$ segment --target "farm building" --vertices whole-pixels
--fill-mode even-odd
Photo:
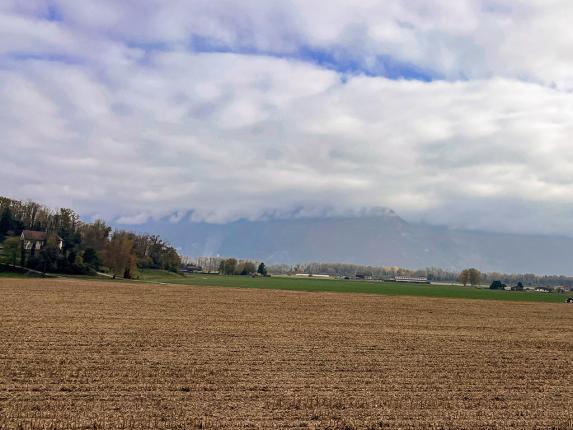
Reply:
[[[319,274],[301,273],[296,273],[295,276],[300,277],[306,277],[325,278],[330,278],[330,275],[324,274]]]
[[[395,276],[392,280],[396,282],[418,283],[424,283],[428,284],[430,283],[427,277],[420,277],[400,276]]]
[[[40,231],[24,230],[21,234],[20,239],[22,243],[24,251],[25,251],[33,255],[36,251],[42,249],[45,245],[48,239],[48,233]],[[57,247],[61,250],[63,246],[63,241],[60,237],[56,235]]]
[[[200,266],[193,264],[186,264],[188,265],[184,265],[180,270],[181,273],[191,273],[202,272],[203,270],[204,269]]]

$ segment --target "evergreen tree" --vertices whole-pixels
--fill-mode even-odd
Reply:
[[[1,211],[0,220],[0,240],[8,233],[8,231],[12,230],[14,225],[14,221],[10,207],[6,207]]]
[[[257,273],[263,276],[267,276],[267,269],[264,263],[262,262],[258,265]]]

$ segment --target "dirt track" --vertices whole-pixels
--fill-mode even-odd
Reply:
[[[139,428],[256,428],[347,429],[358,428],[527,429],[573,429],[573,306],[562,304],[520,303],[232,289],[141,285],[61,280],[0,280],[0,429]]]

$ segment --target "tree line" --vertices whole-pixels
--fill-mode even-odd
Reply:
[[[477,285],[478,283],[487,284],[497,280],[508,285],[516,285],[520,281],[523,285],[536,286],[564,286],[573,287],[573,277],[558,275],[537,275],[529,273],[521,274],[511,274],[496,272],[480,272],[475,269],[466,269],[462,271],[447,270],[442,268],[430,267],[423,269],[412,270],[396,266],[375,266],[339,263],[305,263],[303,264],[277,264],[269,265],[269,272],[277,274],[293,274],[297,273],[326,274],[337,277],[354,276],[358,273],[367,274],[376,279],[383,279],[398,276],[425,277],[434,282],[459,282],[469,284]]]
[[[266,266],[263,262],[257,265],[255,262],[248,260],[238,260],[234,258],[228,258],[222,260],[219,264],[219,273],[226,275],[252,275],[256,274],[264,276],[268,274]]]
[[[83,222],[77,213],[70,209],[64,208],[53,210],[36,202],[15,200],[0,196],[0,240],[3,244],[4,254],[12,265],[20,264],[26,267],[47,272],[75,274],[87,274],[102,270],[127,278],[134,278],[138,268],[151,268],[177,271],[181,264],[181,259],[176,249],[170,246],[157,235],[139,234],[123,230],[114,230],[105,221]],[[25,252],[19,237],[23,230],[33,230],[47,233],[47,239],[44,246],[32,254]],[[62,242],[61,250],[59,246],[60,238]]]
[[[268,269],[264,262],[259,262],[251,260],[220,257],[199,257],[195,258],[187,257],[182,257],[183,267],[192,267],[206,273],[217,273],[225,275],[252,275],[257,274],[263,276],[268,276]]]

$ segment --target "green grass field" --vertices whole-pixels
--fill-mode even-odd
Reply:
[[[564,302],[567,295],[546,293],[501,291],[470,287],[439,285],[415,284],[386,282],[301,278],[278,277],[262,278],[253,278],[249,276],[227,276],[196,274],[183,276],[169,272],[153,270],[145,270],[140,273],[140,279],[145,281],[204,286],[212,286],[285,290],[298,291],[378,294],[382,295],[477,299],[519,301]]]

